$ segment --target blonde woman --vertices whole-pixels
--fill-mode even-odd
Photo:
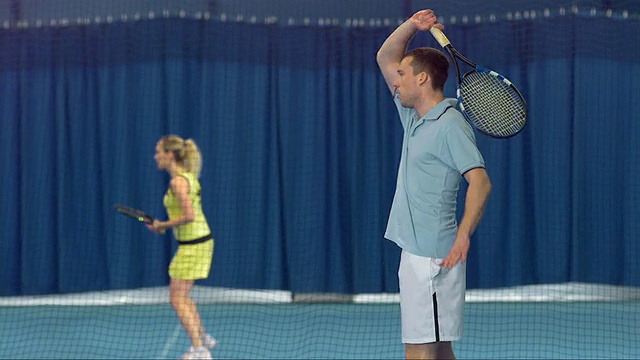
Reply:
[[[212,359],[210,351],[216,344],[216,340],[206,333],[196,304],[189,294],[195,280],[207,278],[209,274],[213,255],[214,241],[201,205],[201,187],[198,179],[202,167],[201,154],[195,142],[191,139],[184,139],[175,135],[168,135],[161,138],[156,145],[154,158],[159,169],[167,171],[171,175],[170,185],[163,200],[169,219],[168,221],[156,221],[146,227],[155,232],[162,233],[171,227],[179,245],[169,267],[170,283],[170,301],[192,344],[188,352],[183,355],[181,359]]]

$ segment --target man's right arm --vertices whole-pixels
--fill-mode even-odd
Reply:
[[[437,18],[432,10],[421,10],[416,13],[409,19],[399,26],[385,41],[377,53],[377,62],[380,68],[384,78],[392,94],[396,91],[394,84],[397,76],[397,72],[401,62],[406,52],[409,43],[417,31],[422,30],[428,30],[433,26],[443,29],[442,25],[437,23]]]

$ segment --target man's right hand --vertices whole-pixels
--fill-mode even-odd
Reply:
[[[427,31],[431,29],[431,27],[435,27],[441,30],[444,30],[444,26],[436,21],[438,21],[437,17],[433,11],[428,9],[424,9],[426,10],[421,10],[415,13],[410,19],[412,24],[414,24],[418,30],[423,31]]]

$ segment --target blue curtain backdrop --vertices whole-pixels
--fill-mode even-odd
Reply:
[[[285,289],[297,292],[397,292],[398,248],[382,238],[394,189],[402,133],[391,98],[375,63],[375,53],[392,28],[298,27],[174,19],[139,22],[0,30],[0,170],[2,177],[0,264],[0,295],[59,293],[165,285],[168,281],[167,267],[176,245],[168,235],[158,236],[112,210],[113,203],[125,203],[164,217],[161,200],[169,178],[154,167],[153,154],[156,141],[169,132],[196,139],[204,155],[203,204],[217,240],[212,275],[200,284],[242,288]],[[477,135],[494,188],[483,222],[474,236],[469,261],[469,288],[575,281],[639,286],[640,150],[640,84],[640,22],[570,16],[559,18],[446,27],[453,43],[479,62],[501,70],[520,86],[530,106],[530,125],[517,137],[504,142]],[[412,46],[437,46],[427,34],[418,34]],[[455,87],[449,82],[447,92],[452,95]]]

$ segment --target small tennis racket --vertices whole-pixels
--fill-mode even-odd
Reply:
[[[120,213],[130,217],[146,224],[153,224],[155,218],[152,216],[140,210],[130,207],[117,204],[113,207]]]
[[[448,39],[440,29],[433,27],[429,30],[439,44],[447,51],[455,66],[457,78],[457,96],[461,112],[470,123],[483,133],[491,137],[505,139],[517,135],[524,127],[527,121],[527,107],[524,98],[515,86],[506,78],[496,72],[478,65],[460,54],[451,44]],[[474,68],[461,77],[458,59]]]

